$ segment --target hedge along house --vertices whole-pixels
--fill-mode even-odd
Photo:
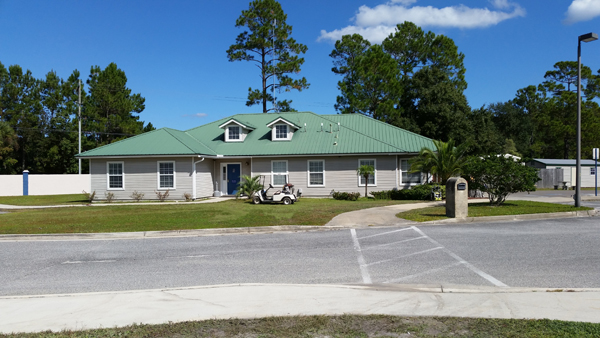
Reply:
[[[432,140],[359,114],[337,115],[319,115],[309,112],[291,112],[275,114],[239,114],[185,131],[163,128],[139,135],[82,153],[78,157],[90,160],[91,188],[100,198],[111,191],[116,199],[131,199],[134,191],[145,193],[145,199],[157,199],[155,192],[169,191],[169,199],[182,199],[186,192],[193,198],[232,195],[236,193],[241,175],[263,176],[265,186],[281,187],[288,182],[303,190],[303,196],[328,196],[332,190],[364,193],[365,179],[356,175],[359,165],[373,165],[376,173],[368,179],[368,190],[375,191],[406,188],[422,182],[424,175],[409,173],[408,159],[415,156],[424,147],[434,148]]]

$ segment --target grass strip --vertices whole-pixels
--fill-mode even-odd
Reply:
[[[111,328],[81,331],[48,332],[29,334],[0,335],[4,338],[23,337],[68,338],[89,337],[177,337],[181,338],[192,337],[260,337],[264,338],[277,337],[408,337],[504,337],[512,338],[571,337],[583,338],[600,336],[600,323],[569,322],[556,320],[529,320],[443,317],[406,317],[382,315],[342,315],[340,316],[311,316],[273,317],[254,319],[233,319],[200,321],[151,325],[135,325],[119,328]]]
[[[79,205],[88,204],[89,202],[84,194],[67,194],[65,195],[57,195],[29,196],[0,196],[0,204],[12,205],[19,206],[34,206],[57,205]]]
[[[468,217],[494,216],[509,215],[530,214],[543,213],[564,212],[586,210],[591,210],[594,208],[584,207],[577,208],[571,205],[558,204],[552,203],[529,201],[512,201],[503,203],[501,206],[492,206],[488,203],[475,203],[469,204],[468,211]],[[408,220],[421,222],[447,219],[444,205],[439,207],[432,207],[415,209],[399,213],[395,216]]]
[[[171,203],[160,205],[128,205],[92,206],[57,208],[12,210],[4,214],[0,214],[0,234],[35,234],[124,232],[196,229],[269,226],[276,225],[324,225],[337,215],[342,213],[361,209],[405,203],[412,203],[416,201],[396,201],[365,199],[354,201],[341,201],[330,199],[321,199],[303,198],[298,202],[288,206],[279,204],[254,205],[245,199],[201,204]]]

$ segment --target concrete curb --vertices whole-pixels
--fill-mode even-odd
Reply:
[[[442,224],[469,223],[492,222],[512,221],[535,220],[548,219],[563,218],[586,217],[593,217],[597,215],[599,211],[595,210],[589,210],[564,212],[529,214],[493,216],[473,217],[469,217],[462,219],[457,218],[423,222],[417,224]]]

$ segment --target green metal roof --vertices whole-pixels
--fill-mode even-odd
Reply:
[[[163,128],[136,136],[82,153],[81,157],[131,156],[158,155],[257,156],[292,155],[379,154],[417,153],[424,147],[434,148],[433,140],[359,114],[329,115],[319,115],[309,112],[290,112],[275,114],[239,114],[185,131]],[[224,130],[218,126],[233,119],[247,125],[252,125],[255,129],[250,131],[243,142],[224,142]],[[274,116],[282,118],[298,127],[290,141],[271,141],[271,128],[266,126],[275,120]]]
[[[280,116],[267,123],[268,128],[269,127],[274,123],[277,121],[282,121],[292,126],[297,129],[301,129],[299,128],[301,127],[292,122]]]
[[[239,119],[233,118],[229,118],[231,119],[227,120],[218,127],[220,128],[224,126],[229,122],[233,122],[232,121],[250,130],[253,130],[257,128],[253,126],[253,125],[249,123],[244,121],[240,121]]]

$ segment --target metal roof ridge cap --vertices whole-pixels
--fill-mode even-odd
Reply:
[[[177,137],[167,130],[170,128],[165,128],[165,131],[171,136],[175,139],[185,147],[191,151],[191,152],[196,153],[196,152],[180,140]],[[185,132],[182,133],[186,133],[184,134],[189,135]],[[171,130],[175,130],[177,129],[173,129]]]
[[[183,133],[184,133],[193,139],[201,145],[205,147],[205,148],[209,150],[214,154],[216,155],[216,153],[213,149],[209,147],[199,140],[197,139],[186,131],[183,131]]]

